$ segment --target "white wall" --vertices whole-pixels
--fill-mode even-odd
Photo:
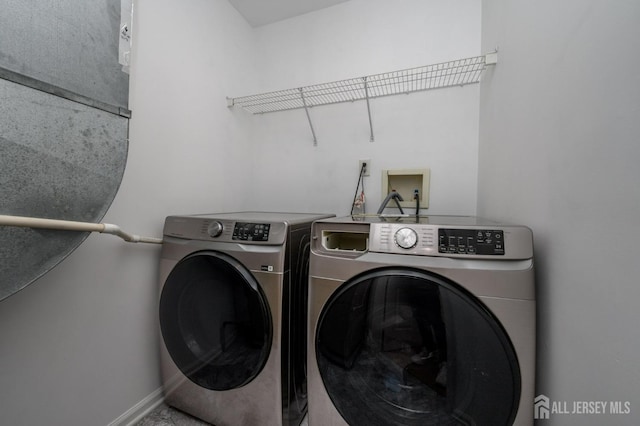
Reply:
[[[130,98],[132,113],[128,163],[120,190],[104,221],[118,224],[128,231],[153,236],[161,235],[164,217],[171,214],[244,209],[242,194],[248,182],[237,167],[246,151],[246,124],[241,116],[234,118],[226,107],[225,96],[241,89],[239,82],[252,79],[246,74],[253,71],[253,35],[250,28],[226,0],[192,0],[180,2],[165,0],[141,0],[135,2],[134,35]],[[158,288],[157,277],[159,246],[127,244],[112,236],[92,235],[70,256],[51,272],[24,290],[0,303],[0,409],[1,423],[8,425],[106,425],[159,388],[157,309]]]
[[[631,401],[630,415],[554,415],[546,423],[567,425],[640,424],[640,333],[638,312],[640,263],[637,258],[640,229],[640,170],[638,166],[640,123],[640,3],[635,1],[605,2],[590,0],[523,2],[495,0],[483,2],[483,49],[499,46],[499,63],[483,82],[481,100],[478,213],[531,225],[536,243],[539,329],[538,393],[568,404],[570,410],[574,401]]]
[[[368,212],[375,212],[383,198],[380,193],[383,169],[431,168],[430,214],[474,214],[476,207],[479,86],[464,86],[444,90],[373,99],[371,105],[375,142],[371,143],[365,101],[313,108],[310,112],[319,145],[314,147],[308,122],[303,110],[256,115],[251,118],[254,131],[251,142],[254,161],[251,177],[252,203],[268,210],[324,211],[342,215],[349,213],[358,179],[358,159],[372,159],[371,177],[364,178]],[[256,29],[259,77],[254,88],[256,92],[285,89],[431,64],[480,54],[480,3],[472,0],[438,1],[410,0],[352,0],[323,10]],[[237,95],[250,94],[248,89]],[[401,194],[409,200],[412,194]]]

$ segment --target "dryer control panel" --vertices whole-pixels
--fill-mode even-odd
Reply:
[[[267,223],[265,224],[241,222],[236,222],[234,228],[232,238],[233,240],[254,241],[268,241],[269,238],[270,224]]]
[[[276,222],[237,220],[230,220],[225,218],[196,216],[168,216],[165,222],[164,235],[167,237],[223,243],[270,245],[280,245],[285,243],[288,228],[288,224],[284,222]]]

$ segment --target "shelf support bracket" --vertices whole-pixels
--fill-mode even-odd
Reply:
[[[304,109],[308,120],[312,135],[313,139],[313,142],[314,146],[317,146],[317,140],[313,125],[310,116],[309,112],[309,108],[306,102],[305,96],[304,95],[303,88],[299,88],[299,90]]]
[[[493,52],[489,53],[485,55],[485,65],[496,65],[498,60],[498,52],[496,47],[496,50]]]
[[[374,142],[374,135],[373,131],[371,114],[370,105],[369,94],[368,90],[367,77],[363,77],[364,86],[366,102],[370,129],[370,142]]]

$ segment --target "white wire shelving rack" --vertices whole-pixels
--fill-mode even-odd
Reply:
[[[253,114],[258,114],[297,109],[304,109],[308,120],[315,145],[317,145],[317,139],[309,111],[312,107],[339,103],[366,100],[370,131],[370,141],[374,141],[373,127],[369,100],[374,98],[436,89],[478,83],[484,70],[489,66],[497,64],[497,51],[488,54],[429,65],[361,77],[307,86],[227,99],[228,107],[238,106]]]

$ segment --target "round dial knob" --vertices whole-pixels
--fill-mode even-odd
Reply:
[[[214,221],[208,226],[208,230],[207,231],[210,237],[217,237],[222,234],[223,228],[223,224],[218,221]]]
[[[404,227],[398,230],[395,234],[394,238],[397,245],[402,248],[407,249],[413,248],[417,243],[418,238],[417,234],[413,229]]]

